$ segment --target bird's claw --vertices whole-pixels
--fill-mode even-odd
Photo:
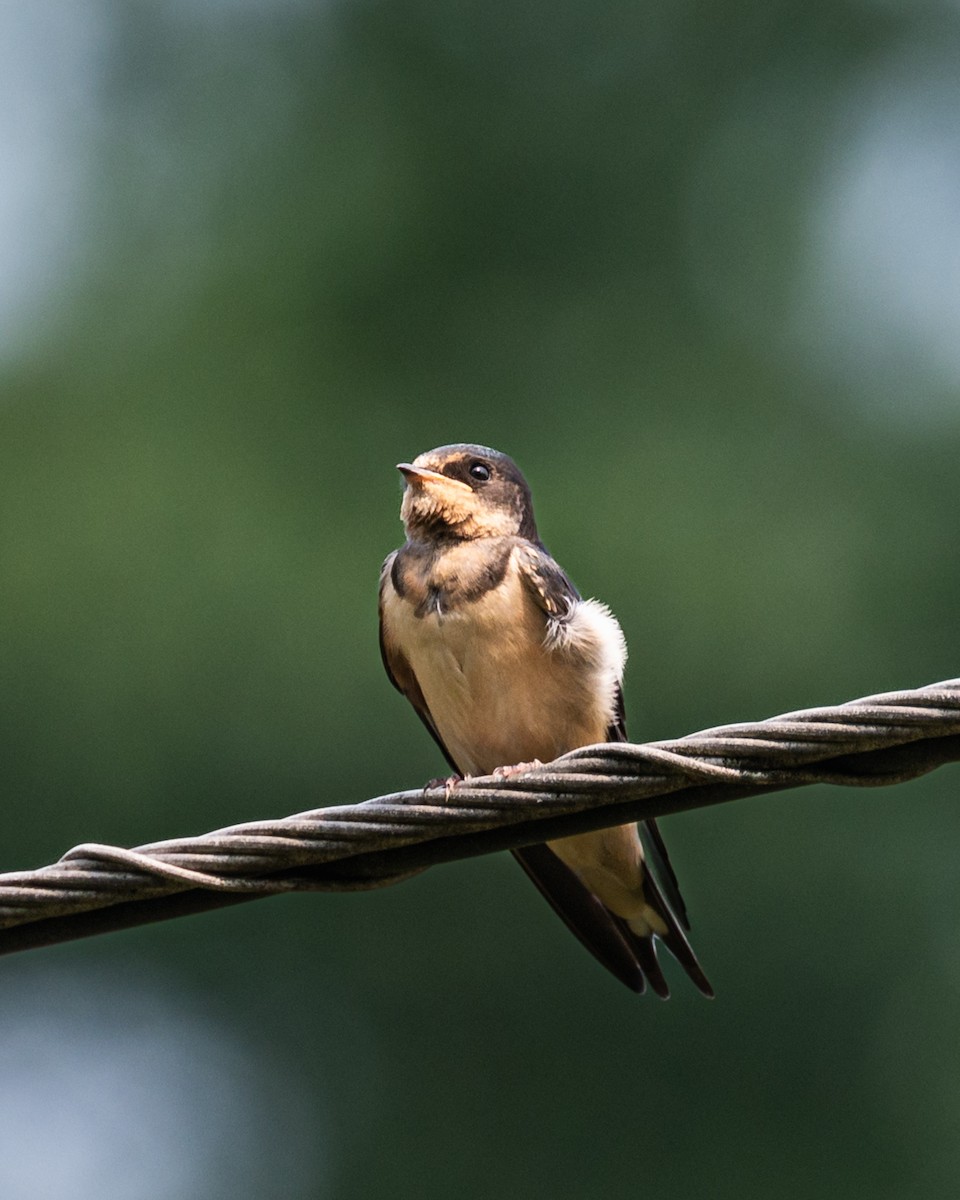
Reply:
[[[447,777],[439,777],[431,778],[424,787],[424,792],[443,788],[445,796],[445,800],[449,801],[451,795],[454,789],[462,782],[464,777],[458,774],[453,774]]]
[[[492,774],[497,778],[506,779],[518,774],[543,766],[543,764],[538,758],[528,762],[524,762],[497,767]]]

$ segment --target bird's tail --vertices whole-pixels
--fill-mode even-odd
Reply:
[[[696,957],[685,932],[684,925],[672,909],[652,872],[647,868],[644,873],[643,890],[649,917],[629,920],[616,918],[621,931],[634,951],[645,977],[657,995],[665,999],[670,995],[669,987],[657,957],[657,940],[662,941],[684,969],[693,983],[704,996],[713,998],[715,993]]]

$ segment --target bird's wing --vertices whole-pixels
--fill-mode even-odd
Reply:
[[[529,542],[519,544],[516,553],[516,560],[521,579],[534,600],[544,613],[549,622],[563,623],[568,620],[581,597],[573,583],[544,547]]]
[[[460,774],[459,768],[451,756],[438,733],[415,675],[406,658],[392,640],[384,614],[384,596],[397,552],[395,550],[385,561],[381,570],[379,596],[379,641],[382,660],[388,679],[409,701],[454,773]]]
[[[513,852],[540,891],[582,943],[627,986],[642,992],[645,978],[661,997],[670,992],[657,960],[653,937],[638,937],[624,921],[609,911],[547,845]],[[645,864],[644,891],[650,905],[662,916],[668,932],[661,939],[704,995],[714,995],[684,932],[690,928],[687,911],[664,841],[655,820],[641,821],[639,829]],[[530,544],[522,547],[517,556],[521,577],[549,622],[561,624],[570,616],[580,596],[572,582],[544,548]],[[623,689],[618,684],[613,720],[607,730],[608,742],[627,742]],[[626,968],[618,942],[626,942],[632,964]]]
[[[651,872],[656,875],[660,887],[684,930],[689,931],[690,925],[685,903],[679,888],[679,884],[656,820],[651,818],[638,824],[645,860]],[[624,742],[628,741],[625,719],[625,710],[622,687],[618,686],[615,707],[615,718],[607,730],[607,742]]]
[[[702,994],[712,997],[714,993],[686,936],[690,928],[689,917],[679,884],[656,820],[652,819],[639,822],[639,834],[643,851],[645,868],[643,888],[648,902],[662,917],[667,927],[667,933],[661,938]],[[621,931],[634,949],[647,977],[659,995],[669,994],[659,966],[652,937],[640,938],[624,923],[620,924]],[[627,739],[622,688],[618,688],[615,709],[615,719],[607,729],[607,741],[624,743]]]
[[[545,844],[513,851],[514,855],[540,892],[583,945],[626,986],[637,992],[645,990],[645,975],[651,976],[650,970],[644,971],[640,955],[646,958],[646,946],[640,947],[624,923],[611,913],[568,866]],[[530,543],[519,547],[516,558],[521,578],[533,599],[542,610],[549,625],[561,625],[569,618],[581,597],[570,579],[544,548]],[[618,689],[618,720],[612,728],[623,728],[622,692]],[[626,740],[625,729],[621,736],[610,740]],[[657,984],[654,972],[650,982]]]

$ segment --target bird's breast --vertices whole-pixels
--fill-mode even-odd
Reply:
[[[444,608],[441,603],[431,608],[390,588],[384,610],[392,641],[400,648],[415,675],[437,731],[459,769],[466,774],[489,773],[498,766],[536,759],[547,761],[577,746],[603,741],[612,717],[623,657],[616,659],[610,636],[606,640],[596,612],[583,605],[581,637],[545,644],[547,620],[511,563],[498,584],[474,599]],[[607,619],[620,639],[617,623],[607,614]],[[579,620],[575,610],[570,622]]]

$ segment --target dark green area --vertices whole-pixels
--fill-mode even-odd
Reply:
[[[400,540],[396,462],[445,441],[478,440],[514,455],[532,483],[542,535],[583,591],[612,605],[631,645],[625,698],[632,737],[642,741],[957,676],[959,420],[887,423],[845,385],[778,350],[814,189],[841,138],[830,107],[854,80],[935,19],[877,4],[369,3],[293,6],[185,27],[164,6],[108,5],[110,42],[83,255],[31,352],[5,366],[0,411],[0,777],[4,798],[3,870],[41,865],[81,840],[133,844],[414,786],[444,769],[431,741],[380,671],[375,589],[380,560]],[[955,1190],[960,1164],[958,773],[950,767],[920,783],[868,794],[816,788],[665,821],[716,1002],[704,1002],[678,973],[671,1003],[631,997],[582,951],[505,856],[447,866],[379,894],[285,898],[37,953],[86,980],[91,969],[168,978],[172,990],[258,1041],[316,1102],[328,1177],[298,1197],[547,1198],[944,1196]],[[737,269],[761,291],[750,319],[716,303],[716,276]],[[264,1119],[264,1145],[286,1136]]]

